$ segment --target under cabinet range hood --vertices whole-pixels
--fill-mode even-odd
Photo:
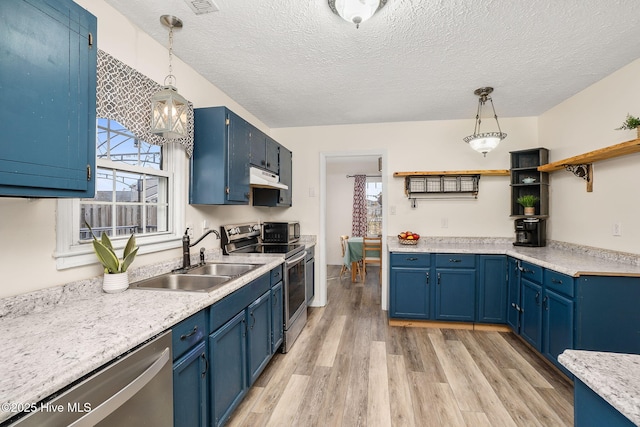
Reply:
[[[271,172],[266,171],[262,169],[254,167],[250,167],[250,186],[262,188],[266,188],[287,190],[288,186],[279,182],[280,181],[279,176]]]

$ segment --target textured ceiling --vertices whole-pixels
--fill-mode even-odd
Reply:
[[[196,16],[183,0],[105,0],[163,45],[167,45],[167,29],[158,22],[161,14],[172,14],[184,20],[184,28],[175,32],[174,43],[175,54],[271,128],[320,125],[473,118],[477,106],[476,87],[493,86],[496,111],[499,117],[536,116],[625,65],[640,57],[640,14],[636,0],[389,0],[386,6],[358,29],[331,12],[326,0],[214,0],[220,11]]]

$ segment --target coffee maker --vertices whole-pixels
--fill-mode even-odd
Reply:
[[[516,239],[513,245],[520,246],[541,247],[546,245],[546,235],[545,220],[540,218],[521,218],[515,220],[515,229]]]

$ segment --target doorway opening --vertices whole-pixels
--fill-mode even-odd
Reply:
[[[328,266],[330,271],[339,270],[344,261],[342,255],[340,235],[352,236],[352,219],[354,184],[354,175],[366,175],[367,234],[382,236],[384,254],[386,247],[386,220],[384,210],[386,196],[385,192],[386,182],[385,151],[381,151],[321,153],[320,178],[320,231],[319,240],[322,254],[319,258],[320,287],[316,302],[322,305],[326,305],[326,290],[327,280],[334,280],[327,274]],[[381,307],[386,310],[388,305],[387,278],[387,259],[383,256]]]

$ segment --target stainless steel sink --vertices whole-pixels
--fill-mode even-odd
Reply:
[[[170,273],[139,281],[131,284],[131,288],[159,290],[188,291],[205,292],[209,292],[222,286],[233,278],[229,275],[202,275],[180,274]]]
[[[208,263],[189,270],[184,273],[185,275],[230,276],[238,276],[246,273],[260,266],[261,265],[247,264],[217,263]]]

